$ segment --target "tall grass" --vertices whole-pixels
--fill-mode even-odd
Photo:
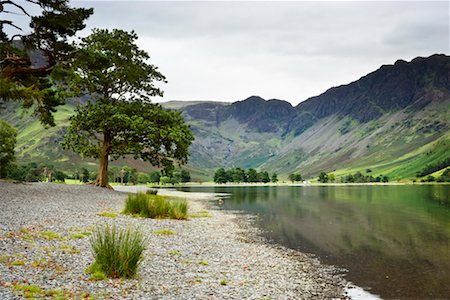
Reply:
[[[129,194],[125,203],[125,207],[123,213],[135,215],[139,215],[143,217],[154,218],[169,218],[181,220],[187,218],[188,208],[188,204],[186,200],[170,200],[165,197],[156,195],[150,195],[142,193],[135,194]]]
[[[129,278],[134,276],[143,257],[143,252],[145,249],[146,240],[141,231],[131,228],[119,229],[114,225],[99,226],[95,229],[93,234],[90,239],[91,247],[95,260],[87,272],[95,274],[104,273],[107,277],[114,278],[124,277]]]

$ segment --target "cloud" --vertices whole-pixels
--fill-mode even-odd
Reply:
[[[85,35],[94,27],[119,28],[136,31],[140,38],[139,45],[151,54],[151,62],[160,67],[161,72],[167,76],[169,83],[161,87],[165,90],[164,100],[203,99],[225,101],[237,101],[252,95],[259,95],[265,98],[280,98],[296,103],[323,92],[330,87],[354,81],[384,64],[392,64],[398,59],[410,60],[417,56],[428,56],[435,53],[449,53],[449,2],[406,2],[390,1],[369,2],[361,1],[311,2],[200,2],[106,1],[73,1],[73,5],[94,7],[94,15],[90,18]]]

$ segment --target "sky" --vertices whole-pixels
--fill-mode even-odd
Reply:
[[[168,83],[160,86],[166,93],[156,102],[174,100],[194,100],[237,101],[255,95],[268,99],[276,98],[288,101],[295,105],[332,87],[352,82],[386,64],[392,64],[399,59],[409,61],[418,56],[426,57],[436,53],[449,54],[449,1],[434,2],[426,1],[407,2],[403,1],[352,1],[242,2],[130,1],[76,1],[71,1],[73,6],[94,7],[94,13],[87,22],[87,28],[80,35],[87,35],[92,28],[117,28],[136,31],[139,37],[138,45],[150,54],[152,63],[167,77]]]

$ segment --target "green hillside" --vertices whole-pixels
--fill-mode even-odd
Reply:
[[[256,96],[230,104],[210,101],[172,101],[162,105],[168,108],[180,110],[196,138],[190,149],[190,162],[185,168],[190,171],[195,181],[210,181],[215,170],[220,167],[229,168],[237,167],[252,168],[278,174],[280,179],[287,179],[288,174],[300,172],[306,178],[314,178],[322,171],[334,173],[337,177],[369,170],[372,176],[387,175],[391,180],[412,179],[427,166],[437,165],[450,158],[450,84],[448,76],[450,69],[450,56],[436,55],[427,58],[417,58],[410,62],[398,61],[393,65],[385,66],[353,83],[344,86],[333,88],[294,107],[290,103],[276,99],[266,100]],[[56,127],[44,129],[37,119],[32,116],[30,110],[24,111],[16,103],[8,103],[6,110],[2,110],[2,118],[10,123],[19,130],[16,152],[19,165],[33,162],[51,164],[70,173],[82,167],[95,171],[96,162],[62,149],[60,145],[70,116],[74,111],[74,104],[61,105],[55,115]],[[149,172],[156,169],[146,163],[128,158],[111,163],[113,167],[127,165],[142,172]],[[435,175],[441,174],[444,170],[432,170]]]

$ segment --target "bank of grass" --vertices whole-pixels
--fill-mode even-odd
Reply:
[[[153,218],[166,218],[182,220],[187,219],[188,213],[188,205],[186,200],[177,200],[173,199],[171,200],[166,197],[157,195],[153,195],[142,193],[138,193],[136,194],[129,194],[126,200],[123,212],[125,214],[138,215],[142,217]]]
[[[90,240],[92,250],[95,262],[85,271],[91,275],[91,279],[96,280],[101,280],[107,277],[112,278],[130,278],[134,276],[143,257],[143,252],[145,249],[146,240],[141,231],[131,228],[119,229],[114,225],[104,225],[96,228]]]

